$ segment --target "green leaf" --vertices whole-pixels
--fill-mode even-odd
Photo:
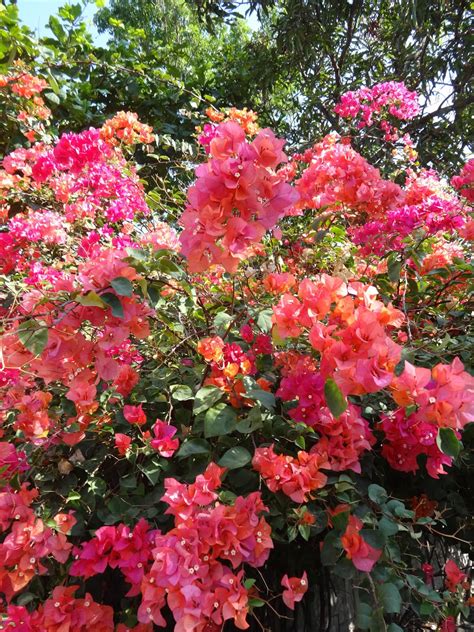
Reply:
[[[341,547],[340,538],[339,534],[334,531],[330,531],[325,537],[323,542],[323,546],[321,550],[321,561],[324,566],[333,566],[337,561],[341,554]]]
[[[363,529],[359,532],[365,542],[374,548],[379,549],[383,549],[385,543],[385,539],[383,534],[377,530],[367,529]]]
[[[392,583],[387,582],[380,585],[378,589],[385,613],[394,613],[396,614],[400,612],[402,602],[400,593],[396,585]]]
[[[202,439],[191,439],[184,441],[176,455],[177,456],[182,458],[197,455],[201,455],[206,454],[210,452],[210,445],[206,440]]]
[[[303,450],[305,450],[306,446],[306,442],[304,437],[300,435],[301,436],[296,437],[295,442],[295,444]]]
[[[348,404],[344,396],[338,386],[336,382],[332,379],[328,378],[325,383],[324,388],[324,392],[326,401],[329,408],[334,417],[339,417],[347,408]]]
[[[386,632],[387,628],[385,623],[384,616],[383,608],[381,607],[373,610],[370,624],[370,632]]]
[[[133,295],[133,286],[131,282],[127,278],[123,277],[116,277],[110,282],[112,287],[116,292],[119,296],[125,296],[129,297]]]
[[[56,105],[59,105],[60,103],[60,99],[56,93],[50,91],[48,92],[43,93],[47,100],[52,103]]]
[[[445,454],[453,458],[457,458],[462,446],[461,442],[457,438],[455,433],[453,429],[445,427],[443,428],[439,428],[437,437],[436,442],[439,449]]]
[[[223,392],[217,387],[212,385],[208,385],[201,388],[197,391],[194,401],[193,410],[194,414],[196,415],[207,410],[223,397]]]
[[[362,630],[367,630],[371,627],[372,614],[373,610],[371,606],[363,602],[359,602],[357,606],[356,613],[356,626]]]
[[[389,537],[398,533],[399,528],[397,523],[384,516],[380,520],[378,523],[378,527],[380,531],[384,536],[385,538]]]
[[[146,250],[133,248],[127,248],[126,250],[130,257],[136,260],[141,261],[147,261],[149,257],[149,253]]]
[[[424,602],[420,604],[419,612],[420,611],[421,616],[428,616],[432,614],[435,608],[433,604],[429,602]]]
[[[400,277],[402,262],[399,258],[398,253],[391,253],[387,260],[388,278],[394,283],[398,283]]]
[[[173,261],[167,257],[163,257],[158,260],[157,266],[157,270],[174,278],[179,278],[183,276],[184,272],[182,268]]]
[[[264,310],[260,312],[257,318],[257,324],[260,329],[265,333],[269,332],[272,327],[272,323],[273,309],[269,308]]]
[[[192,390],[189,386],[185,385],[174,385],[170,387],[172,398],[178,401],[184,401],[188,400],[193,399],[193,394]]]
[[[106,491],[107,487],[106,481],[99,477],[93,477],[88,479],[87,480],[87,486],[90,491],[95,495],[101,496],[103,497]]]
[[[224,335],[228,328],[234,317],[226,312],[221,310],[215,317],[213,323],[215,328],[218,335]]]
[[[124,312],[123,307],[119,299],[115,294],[109,293],[105,293],[100,295],[102,300],[111,307],[112,315],[118,318],[124,318]]]
[[[347,526],[348,522],[349,514],[349,510],[343,511],[336,514],[331,518],[332,523],[335,529],[340,530],[341,532],[345,530]]]
[[[36,595],[30,592],[25,592],[21,594],[16,598],[16,604],[20,606],[25,606],[29,603],[36,599],[37,597]]]
[[[236,446],[231,448],[225,452],[221,458],[218,463],[220,466],[225,467],[230,470],[239,468],[244,466],[251,461],[251,455],[248,450],[240,446]]]
[[[91,291],[86,294],[75,297],[76,302],[84,306],[89,307],[89,306],[94,307],[98,307],[104,309],[105,307],[104,301],[101,298],[96,292]]]
[[[302,524],[298,525],[298,530],[300,534],[305,541],[309,540],[311,530],[310,525],[309,525]]]
[[[154,456],[147,462],[141,465],[138,465],[138,467],[142,473],[146,476],[152,485],[156,485],[160,477],[163,470],[162,466],[160,464],[160,459],[158,456]]]
[[[66,500],[66,503],[73,503],[81,500],[81,496],[79,492],[75,491],[71,491],[68,496]]]
[[[22,322],[17,330],[17,334],[20,341],[25,347],[35,355],[40,355],[44,350],[48,341],[48,330],[46,326],[42,325],[37,321],[33,319]]]
[[[255,389],[246,392],[246,396],[250,399],[257,401],[265,408],[269,410],[273,410],[276,402],[274,394],[270,392],[266,391],[262,389]]]
[[[404,504],[400,501],[395,499],[390,499],[386,504],[386,509],[393,515],[402,518],[406,518],[410,519],[415,517],[415,512],[406,508]]]
[[[387,631],[388,632],[404,632],[402,628],[396,624],[394,623],[392,623],[388,626]]]
[[[260,388],[260,387],[252,377],[246,376],[243,380],[244,385],[246,390],[246,396],[250,399],[257,401],[264,407],[271,411],[272,411],[274,407],[276,402],[274,394],[270,392],[264,390]]]
[[[261,410],[257,407],[252,407],[250,411],[246,418],[239,420],[237,424],[237,431],[241,433],[246,434],[250,433],[257,429],[261,428],[263,424],[262,419],[262,415]]]
[[[237,416],[233,408],[224,403],[220,403],[206,411],[204,422],[204,436],[207,438],[225,435],[231,433],[236,428],[237,422]]]
[[[378,505],[384,504],[388,499],[388,494],[384,488],[376,484],[371,484],[368,488],[368,493],[370,500]]]
[[[261,607],[265,605],[265,601],[261,600],[262,599],[254,598],[253,597],[248,600],[248,604],[250,608],[256,608]]]

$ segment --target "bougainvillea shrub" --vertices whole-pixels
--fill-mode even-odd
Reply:
[[[181,632],[205,632],[246,628],[276,630],[296,613],[305,630],[314,630],[308,612],[328,576],[352,579],[356,598],[355,627],[362,630],[452,630],[469,615],[469,493],[459,492],[468,476],[474,414],[474,380],[469,371],[472,216],[472,160],[449,183],[438,168],[418,165],[415,147],[398,126],[418,114],[417,97],[400,83],[390,82],[344,95],[335,110],[348,125],[345,135],[331,133],[300,154],[291,151],[272,129],[259,129],[256,115],[246,110],[209,111],[197,135],[201,156],[177,223],[156,214],[150,185],[141,180],[134,150],[155,143],[153,131],[132,113],[120,112],[99,128],[52,138],[46,127],[50,115],[39,96],[47,82],[16,67],[0,80],[1,102],[24,127],[25,144],[19,144],[4,158],[1,171],[0,279],[0,478],[0,629],[49,632],[84,631],[148,632],[163,627]],[[358,130],[372,128],[381,153],[392,154],[393,171],[383,172],[356,151]]]

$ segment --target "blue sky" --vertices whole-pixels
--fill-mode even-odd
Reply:
[[[48,36],[50,32],[46,25],[47,25],[50,15],[56,14],[58,9],[63,5],[68,3],[68,0],[18,0],[19,14],[22,21],[26,24],[39,36]],[[90,20],[94,14],[95,10],[95,5],[89,5],[86,9],[85,14]],[[74,3],[74,0],[69,0],[69,3]]]
[[[68,2],[80,2],[80,0],[18,0],[17,2],[19,9],[20,18],[26,24],[39,36],[46,36],[51,33],[47,27],[49,16],[55,14],[60,7]],[[256,14],[252,14],[247,19],[249,26],[253,29],[258,28],[258,20]],[[94,5],[90,4],[86,9],[85,14],[91,21],[96,9]],[[101,36],[97,34],[97,38],[100,44],[106,43],[101,41]],[[244,3],[241,13],[244,13],[246,8]]]

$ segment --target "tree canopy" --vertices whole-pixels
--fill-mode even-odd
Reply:
[[[250,2],[211,0],[111,0],[106,7],[99,9],[95,19],[98,27],[108,38],[107,46],[98,46],[83,24],[81,3],[68,4],[50,19],[51,35],[38,41],[18,22],[15,5],[4,7],[1,18],[10,33],[2,33],[2,53],[4,63],[20,55],[51,74],[60,89],[64,85],[58,117],[65,128],[98,123],[114,111],[133,109],[169,140],[169,134],[188,142],[199,122],[196,113],[209,105],[247,107],[258,111],[263,122],[284,133],[294,147],[308,145],[330,129],[340,129],[341,120],[332,110],[341,93],[383,81],[403,78],[407,86],[421,95],[421,116],[407,128],[420,149],[422,163],[435,166],[440,160],[452,173],[460,166],[472,146],[473,135],[471,122],[473,113],[472,65],[469,0],[438,0],[434,2],[391,0],[340,2],[336,0],[257,0]],[[360,140],[360,150],[370,152],[370,141]],[[168,148],[170,154],[182,155],[181,148]],[[252,27],[247,26],[250,14]]]

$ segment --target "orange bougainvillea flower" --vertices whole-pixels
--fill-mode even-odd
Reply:
[[[61,533],[68,534],[77,522],[76,518],[74,516],[72,511],[68,513],[59,513],[54,517],[54,521],[56,524],[58,529]]]
[[[221,122],[225,117],[224,113],[221,112],[212,107],[208,107],[205,111],[206,116],[213,122]]]
[[[348,525],[345,532],[341,539],[342,544],[348,559],[351,559],[354,565],[359,571],[370,572],[375,564],[381,556],[382,551],[371,546],[363,539],[359,532],[363,526],[362,520],[353,515],[349,517]]]
[[[202,339],[198,342],[197,349],[198,353],[203,356],[206,361],[211,363],[211,361],[218,362],[222,359],[223,355],[224,341],[218,336],[213,336]]]

